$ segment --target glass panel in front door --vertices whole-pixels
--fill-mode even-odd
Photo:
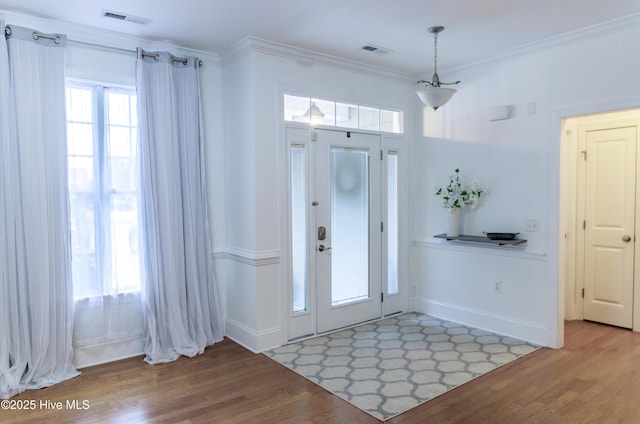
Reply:
[[[398,261],[399,257],[398,234],[398,211],[399,207],[398,192],[398,153],[395,151],[387,151],[387,216],[385,229],[387,236],[387,294],[399,294],[398,277]]]
[[[306,230],[307,226],[306,213],[306,204],[307,200],[306,185],[306,150],[304,145],[292,145],[291,150],[291,230],[292,236],[291,243],[292,265],[292,313],[299,313],[307,310],[307,243]]]
[[[331,306],[341,305],[369,298],[370,294],[369,279],[369,218],[368,155],[367,151],[336,147],[332,147],[330,154],[330,194],[332,237],[331,272]]]

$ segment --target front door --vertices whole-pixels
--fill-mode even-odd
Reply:
[[[380,136],[328,130],[315,130],[315,175],[316,203],[314,207],[315,229],[312,236],[315,240],[317,307],[317,332],[320,333],[381,317],[381,216],[380,161],[378,157],[380,150]]]
[[[601,129],[586,132],[585,235],[584,280],[584,319],[591,320],[627,328],[632,328],[633,306],[636,175],[636,137],[637,128],[632,127]]]

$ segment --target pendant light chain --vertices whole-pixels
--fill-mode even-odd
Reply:
[[[434,32],[434,73],[437,73],[437,46],[438,32]]]

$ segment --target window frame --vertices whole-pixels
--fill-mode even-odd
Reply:
[[[282,114],[284,122],[308,124],[315,127],[320,126],[332,127],[347,131],[357,129],[382,134],[386,133],[401,136],[405,134],[404,121],[404,111],[396,108],[384,108],[379,106],[362,104],[331,99],[324,97],[317,97],[298,95],[285,91],[282,98],[283,104]],[[397,118],[397,131],[382,129],[386,122],[382,117],[386,114],[391,114]],[[338,109],[345,109],[354,111],[354,118],[350,118],[349,122],[343,121],[338,122]],[[306,112],[295,115],[287,114],[293,109],[297,109],[294,104],[304,105]],[[363,121],[363,117],[373,113],[377,116],[373,116],[376,128]],[[325,109],[316,109],[317,112],[322,112],[322,116],[314,118],[312,111],[322,105]],[[299,113],[304,109],[298,109]],[[327,106],[331,110],[326,110]],[[287,109],[289,104],[291,108]]]
[[[113,261],[112,247],[113,243],[111,231],[111,207],[115,195],[135,195],[137,199],[138,221],[140,212],[140,188],[137,183],[134,191],[122,191],[113,189],[111,175],[109,168],[111,157],[108,151],[109,137],[108,133],[109,121],[107,98],[110,92],[128,94],[130,103],[128,112],[129,126],[124,126],[130,130],[138,128],[137,122],[130,122],[138,116],[133,114],[132,105],[135,104],[136,91],[134,87],[128,87],[111,84],[67,79],[65,83],[65,90],[79,89],[84,90],[90,90],[92,98],[91,105],[92,151],[93,169],[93,191],[73,190],[70,182],[69,186],[70,204],[73,196],[83,196],[93,201],[93,234],[94,238],[93,253],[87,255],[93,255],[95,259],[94,282],[88,285],[81,291],[76,291],[77,287],[74,283],[74,299],[79,299],[140,292],[142,282],[140,277],[137,285],[130,285],[118,286],[115,282],[108,261]],[[71,123],[88,123],[83,121],[74,121],[67,115],[66,124],[68,129]],[[72,266],[75,252],[72,244]],[[67,98],[67,108],[69,108],[69,98]],[[137,169],[141,165],[138,158]],[[67,139],[68,147],[70,140],[68,134]],[[73,157],[68,151],[68,158]]]

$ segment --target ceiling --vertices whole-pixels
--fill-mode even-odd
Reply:
[[[433,39],[427,28],[436,25],[446,26],[446,30],[438,38],[438,68],[455,67],[525,45],[617,19],[640,14],[640,0],[343,0],[105,0],[0,0],[0,10],[24,13],[39,17],[86,25],[136,36],[152,41],[170,42],[175,45],[219,54],[246,36],[252,36],[332,55],[413,75],[432,73],[433,63]],[[147,25],[119,21],[100,16],[103,9],[150,19]],[[365,52],[361,47],[370,44],[390,50],[387,54]]]

